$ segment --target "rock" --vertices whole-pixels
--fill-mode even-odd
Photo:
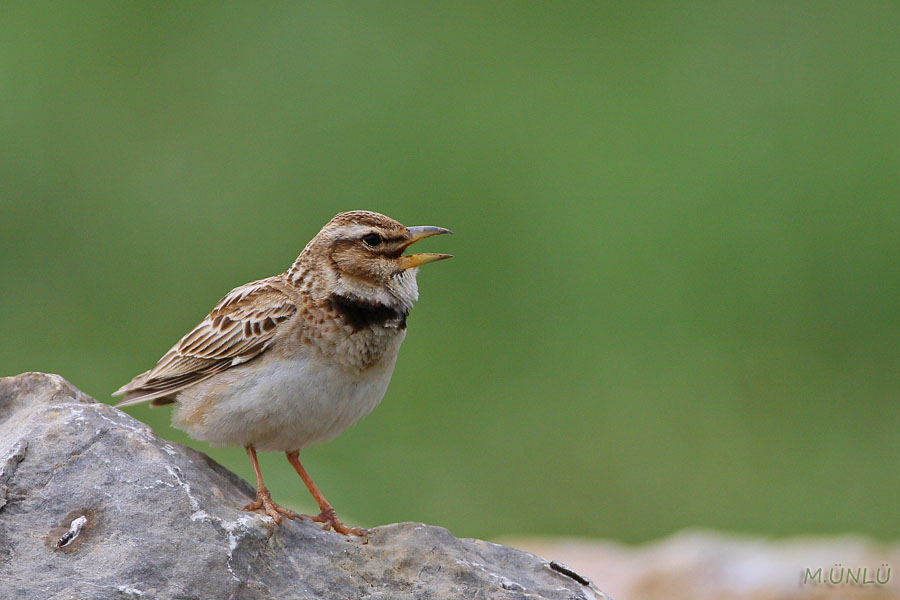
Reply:
[[[372,529],[367,541],[341,536],[305,519],[276,526],[269,517],[238,510],[255,496],[249,484],[199,452],[158,438],[148,427],[115,408],[93,400],[56,375],[29,373],[0,380],[0,598],[79,600],[118,598],[225,600],[334,598],[399,599],[406,598],[465,599],[586,599],[606,597],[587,580],[564,567],[518,550],[488,542],[454,538],[446,529],[414,523],[393,524]]]
[[[580,573],[603,580],[605,588],[615,597],[648,600],[752,600],[776,599],[817,600],[900,600],[900,577],[890,571],[900,563],[900,544],[875,541],[859,536],[810,536],[776,540],[704,531],[683,531],[665,539],[633,547],[612,542],[549,540],[514,540],[516,545],[539,553],[559,557]]]

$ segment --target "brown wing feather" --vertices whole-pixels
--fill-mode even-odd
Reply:
[[[235,365],[251,360],[267,349],[279,325],[296,314],[297,308],[289,296],[281,290],[284,284],[272,277],[238,287],[225,296],[202,322],[184,337],[150,370],[138,376],[113,394],[126,396],[117,406],[127,405],[154,399],[154,406],[174,401],[174,395],[185,388],[204,380]]]

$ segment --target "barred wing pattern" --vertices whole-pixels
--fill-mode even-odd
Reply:
[[[283,285],[273,277],[243,285],[233,290],[221,300],[205,319],[163,356],[154,368],[138,376],[114,393],[125,397],[116,407],[154,399],[153,404],[163,404],[174,401],[174,396],[183,389],[206,379],[233,366],[246,362],[258,356],[269,347],[280,324],[297,314],[297,307],[288,295],[281,291]]]

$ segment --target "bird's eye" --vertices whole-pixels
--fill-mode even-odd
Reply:
[[[376,233],[370,233],[365,235],[361,238],[363,242],[367,245],[371,247],[377,247],[382,243],[382,239],[380,235]]]

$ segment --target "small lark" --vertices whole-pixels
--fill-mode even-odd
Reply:
[[[243,445],[251,459],[257,479],[257,498],[244,510],[263,510],[279,524],[282,515],[292,519],[303,516],[275,504],[264,484],[257,459],[256,450],[282,451],[305,483],[322,512],[310,518],[343,534],[364,535],[363,530],[344,526],[299,461],[299,451],[306,447],[332,438],[371,412],[384,396],[405,334],[407,315],[418,295],[417,266],[452,257],[446,254],[402,254],[409,245],[431,236],[452,232],[433,226],[406,227],[385,215],[367,211],[351,211],[335,216],[308,244],[287,272],[238,287],[225,296],[202,322],[185,336],[151,368],[114,393],[125,397],[118,407],[150,400],[153,406],[176,403],[173,424],[194,438],[215,445]]]

